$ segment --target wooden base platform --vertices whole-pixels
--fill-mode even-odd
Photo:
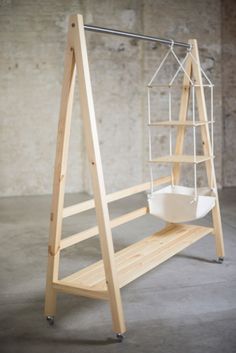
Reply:
[[[121,288],[168,259],[206,235],[213,232],[213,228],[199,226],[186,224],[171,224],[162,230],[146,238],[123,249],[115,254],[115,258],[119,284]],[[94,298],[108,299],[107,287],[105,277],[103,262],[99,261],[71,275],[53,283],[53,287],[58,290],[71,293]]]

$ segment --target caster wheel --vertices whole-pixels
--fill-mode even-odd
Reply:
[[[224,257],[218,257],[216,261],[216,263],[221,264],[223,263],[224,259]]]
[[[124,335],[120,334],[116,334],[116,338],[118,342],[122,342],[124,338]]]
[[[50,326],[53,326],[54,324],[54,316],[47,316],[46,320],[47,320]]]

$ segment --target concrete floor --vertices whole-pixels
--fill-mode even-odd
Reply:
[[[236,189],[227,189],[220,193],[226,251],[226,259],[222,265],[214,263],[215,254],[213,236],[206,237],[123,289],[122,294],[128,330],[124,343],[116,343],[112,332],[109,308],[106,302],[62,294],[58,295],[58,312],[54,327],[48,327],[43,314],[45,279],[47,256],[48,224],[50,197],[32,197],[4,198],[0,200],[1,215],[0,282],[0,308],[1,312],[0,327],[0,352],[44,353],[49,352],[87,352],[186,353],[236,353],[236,237],[235,233],[236,221]],[[68,274],[84,266],[97,260],[100,256],[98,239],[96,237],[69,249],[63,251],[61,275]],[[115,249],[117,250],[151,233],[161,227],[161,223],[151,216],[146,216],[114,230]],[[94,224],[94,213],[88,212],[80,216],[72,217],[65,222],[64,231],[67,235]],[[143,204],[144,195],[137,196],[114,203],[110,210],[112,216],[116,216]],[[68,204],[80,199],[78,195],[70,195],[67,199]],[[210,225],[210,216],[202,224]]]

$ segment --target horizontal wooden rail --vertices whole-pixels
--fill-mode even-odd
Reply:
[[[150,189],[150,182],[147,182],[125,189],[109,194],[108,194],[106,198],[108,203],[139,193],[147,190]],[[94,199],[92,199],[87,201],[70,206],[67,207],[63,209],[63,218],[64,218],[83,212],[91,209],[95,207]],[[171,177],[169,176],[165,176],[167,177],[162,177],[154,181],[154,185],[156,186],[164,184],[171,182]]]
[[[63,281],[63,280],[60,280],[53,282],[53,288],[59,291],[68,293],[72,294],[91,298],[95,299],[99,299],[108,300],[108,294],[107,290],[94,290],[91,288],[83,286],[80,284],[78,285],[74,284],[70,285],[70,284]]]
[[[79,233],[70,236],[66,238],[61,240],[60,245],[60,249],[62,250],[68,247],[76,244],[82,241],[90,238],[98,234],[99,232],[98,228],[99,227],[95,226]],[[147,207],[143,207],[133,211],[125,214],[110,221],[111,228],[114,228],[125,223],[140,217],[148,213],[148,209]]]

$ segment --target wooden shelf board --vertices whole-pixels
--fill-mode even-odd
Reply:
[[[169,155],[165,156],[153,159],[148,162],[150,163],[161,163],[159,164],[166,163],[195,163],[193,155]],[[200,163],[211,159],[211,157],[210,156],[198,155],[196,157],[196,163]]]
[[[187,120],[182,122],[178,120],[177,121],[173,120],[171,121],[167,120],[169,121],[161,121],[153,122],[147,125],[150,126],[161,126],[165,127],[172,126],[177,126],[196,127],[208,124],[211,122],[209,121],[195,121],[195,123],[192,122],[194,121]]]
[[[120,288],[126,285],[163,262],[201,238],[213,231],[214,229],[200,226],[180,224],[171,224],[162,230],[138,242],[131,245],[116,253],[115,254],[115,259],[119,283]],[[79,288],[85,288],[95,293],[103,293],[107,290],[103,262],[99,261],[61,280],[62,283],[67,286]]]

